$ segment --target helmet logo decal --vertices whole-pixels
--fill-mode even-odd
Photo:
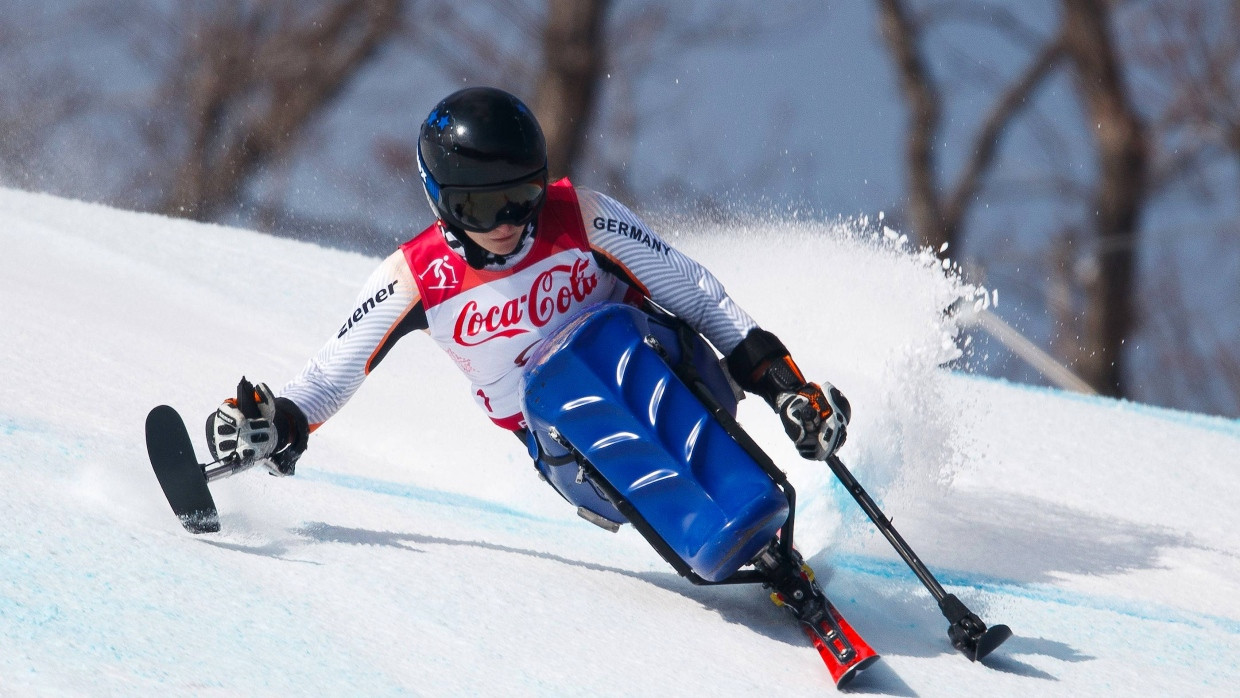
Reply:
[[[426,123],[429,126],[443,130],[449,124],[450,118],[448,114],[444,113],[441,114],[438,109],[434,109],[428,116]]]
[[[443,290],[455,288],[459,283],[455,269],[450,262],[451,258],[448,254],[432,261],[424,271],[418,277],[426,281],[428,275],[434,274],[435,283],[426,288],[436,290]]]

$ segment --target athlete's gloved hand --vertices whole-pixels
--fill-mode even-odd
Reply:
[[[726,360],[729,373],[742,388],[761,395],[779,415],[786,431],[803,457],[814,460],[825,460],[845,442],[846,428],[851,416],[851,405],[839,390],[829,383],[818,384],[807,381],[781,341],[769,332],[755,327],[728,355]]]
[[[304,449],[304,438],[301,449],[290,457],[272,457],[281,446],[280,432],[277,427],[278,413],[276,399],[267,385],[262,383],[255,386],[243,377],[237,386],[237,397],[228,399],[207,419],[206,427],[208,444],[212,455],[217,461],[232,464],[242,469],[261,463],[274,475],[291,475],[297,458]]]
[[[838,389],[829,383],[808,383],[797,390],[778,394],[775,403],[786,433],[794,442],[798,451],[804,458],[812,460],[824,460],[842,446],[846,438],[846,427],[851,415],[851,407],[848,401]]]

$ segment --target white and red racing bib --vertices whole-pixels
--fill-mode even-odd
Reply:
[[[416,283],[426,312],[429,335],[444,349],[470,381],[475,400],[495,423],[507,429],[522,428],[519,386],[522,369],[535,347],[583,308],[613,297],[618,285],[614,276],[602,272],[594,260],[574,189],[565,181],[549,185],[530,252],[509,270],[481,270],[470,267],[461,256],[450,249],[438,227],[434,225],[401,247]]]

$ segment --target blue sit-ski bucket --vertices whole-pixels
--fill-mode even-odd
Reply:
[[[578,476],[578,465],[562,458],[555,466],[553,431],[583,457],[697,575],[710,582],[722,581],[752,559],[776,534],[789,515],[788,499],[764,470],[732,438],[673,371],[685,351],[701,377],[731,413],[736,403],[711,349],[695,334],[684,345],[673,324],[627,305],[605,304],[586,310],[543,344],[528,363],[523,379],[523,411],[532,436],[531,455],[550,454],[538,467],[568,500],[616,523],[625,519],[610,501]]]

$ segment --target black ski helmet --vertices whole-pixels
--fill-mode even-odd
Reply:
[[[547,182],[547,157],[545,140],[540,126],[529,108],[513,95],[493,87],[472,87],[455,92],[436,105],[421,125],[418,149],[419,170],[430,205],[437,216],[451,227],[485,233],[505,223],[524,225],[536,216],[544,199]]]

